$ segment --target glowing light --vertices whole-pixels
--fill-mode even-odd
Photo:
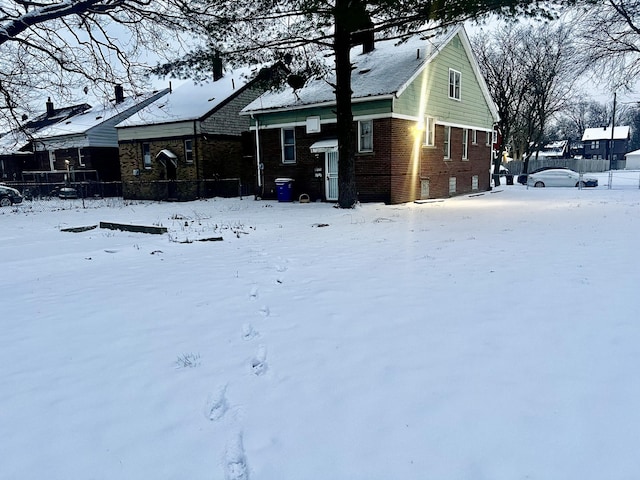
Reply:
[[[420,186],[421,180],[420,175],[421,155],[422,147],[424,140],[426,108],[429,100],[429,73],[430,69],[428,66],[422,73],[419,98],[418,103],[418,113],[417,111],[418,120],[415,125],[411,126],[409,129],[413,137],[411,156],[408,166],[407,176],[409,196],[410,200],[420,199],[417,194],[420,190]]]

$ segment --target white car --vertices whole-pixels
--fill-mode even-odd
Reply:
[[[527,180],[527,185],[535,187],[594,187],[598,186],[598,180],[595,178],[583,175],[580,179],[580,174],[574,171],[567,169],[549,169],[535,173],[529,174]]]

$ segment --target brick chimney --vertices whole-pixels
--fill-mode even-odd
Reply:
[[[122,103],[124,100],[124,93],[122,85],[118,84],[119,85],[115,85],[115,100],[116,104]]]
[[[215,81],[220,80],[223,76],[223,65],[222,60],[218,51],[216,51],[213,60],[213,80]]]
[[[46,103],[46,113],[48,117],[53,116],[54,112],[54,105],[49,96],[48,99]]]
[[[370,29],[362,32],[362,53],[368,53],[372,52],[375,48],[374,33],[373,29]]]

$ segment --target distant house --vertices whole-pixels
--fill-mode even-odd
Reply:
[[[255,180],[255,172],[250,140],[245,140],[249,133],[249,118],[239,116],[240,110],[263,92],[249,69],[243,69],[214,76],[215,81],[198,85],[190,82],[182,85],[117,125],[123,194],[127,198],[190,200],[199,196],[212,195],[208,190],[225,182],[233,194],[252,191]]]
[[[537,152],[538,159],[566,159],[571,157],[570,150],[570,142],[567,140],[563,140],[557,141],[546,143],[543,148]]]
[[[626,160],[625,169],[630,170],[640,170],[640,150],[636,150],[626,154]]]
[[[35,118],[24,122],[20,127],[0,135],[0,180],[15,181],[21,181],[23,170],[32,170],[38,168],[35,160],[34,149],[32,138],[45,128],[64,121],[70,117],[92,108],[86,103],[56,109],[50,98],[46,103],[46,111]]]
[[[584,149],[584,158],[591,159],[611,159],[610,169],[617,169],[620,163],[622,167],[624,156],[627,152],[630,136],[630,126],[618,126],[614,128],[612,137],[612,130],[610,126],[608,127],[586,128],[582,138]],[[610,151],[612,140],[613,140],[612,158],[610,155]]]
[[[114,99],[101,106],[97,106],[40,130],[33,136],[36,170],[47,171],[67,171],[73,172],[77,170],[95,170],[100,180],[107,181],[120,180],[120,172],[117,134],[115,125],[150,103],[168,93],[168,89],[125,98],[122,86],[116,86]]]
[[[498,115],[471,49],[465,29],[460,27],[438,37],[427,39],[413,38],[405,42],[379,41],[373,49],[352,50],[352,102],[357,191],[360,202],[380,201],[394,204],[422,199],[444,197],[489,189],[493,130]],[[265,93],[242,110],[242,114],[251,117],[259,175],[258,183],[265,198],[277,196],[276,178],[293,178],[293,198],[305,193],[313,200],[336,201],[338,197],[337,167],[339,162],[336,135],[335,95],[330,80],[309,80],[301,89]]]

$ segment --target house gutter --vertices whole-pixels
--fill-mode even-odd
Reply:
[[[302,110],[310,108],[335,107],[336,103],[333,99],[332,101],[328,101],[298,105],[293,105],[247,111],[241,111],[239,115],[249,115],[253,118],[253,114],[264,114],[282,112],[287,112],[297,110]],[[395,98],[395,93],[389,94],[382,94],[356,98],[352,99],[352,104],[369,102],[379,100],[386,100]]]
[[[254,114],[251,114],[251,118],[255,121],[255,129],[256,151],[256,158],[257,180],[257,184],[260,191],[262,184],[262,179],[261,164],[260,153],[259,130],[259,122],[257,118],[255,118]]]

